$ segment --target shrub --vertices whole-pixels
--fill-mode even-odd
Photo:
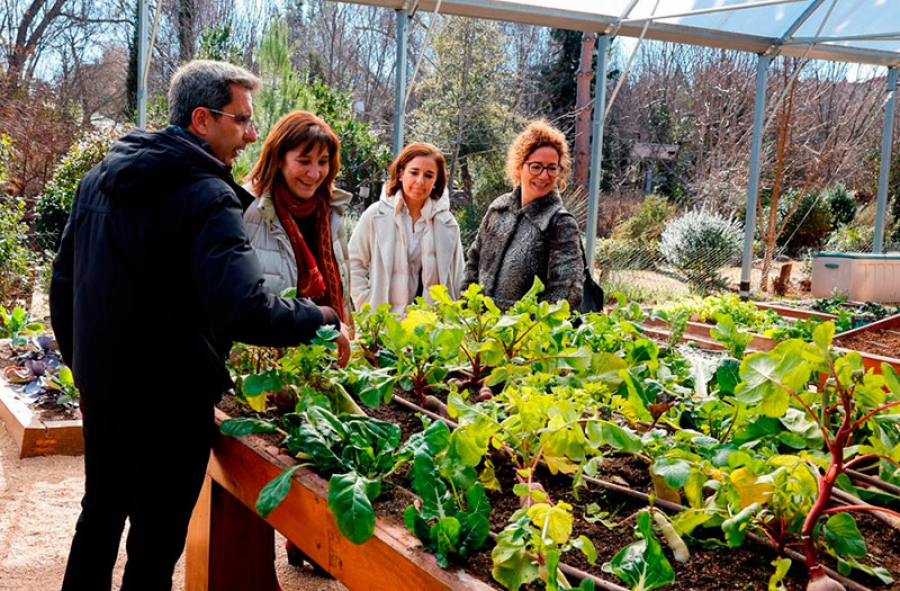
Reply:
[[[663,232],[666,222],[676,211],[675,206],[670,204],[664,196],[653,194],[646,197],[635,216],[630,218],[616,226],[612,236],[616,239],[633,240],[657,240]]]
[[[71,148],[55,170],[53,176],[38,199],[35,223],[38,244],[47,251],[55,252],[60,237],[66,223],[77,186],[81,179],[90,169],[101,161],[123,130],[111,129],[104,131],[91,131],[79,138]]]
[[[832,234],[824,246],[824,250],[832,252],[869,252],[872,250],[874,238],[874,227],[863,225],[848,224],[840,226]]]
[[[17,298],[28,295],[31,287],[30,276],[32,268],[36,265],[38,259],[28,245],[28,227],[24,219],[26,204],[24,199],[11,195],[0,193],[0,306],[12,307]],[[6,182],[9,163],[11,156],[11,141],[4,133],[0,138],[0,187]]]
[[[802,200],[786,223],[777,243],[793,254],[809,248],[820,248],[833,226],[833,220],[828,201],[825,195],[809,192],[800,197],[795,193],[787,193],[783,195],[778,204],[778,213],[779,223],[784,219],[797,199]]]
[[[661,258],[657,241],[604,239],[598,241],[595,250],[595,260],[600,268],[605,271],[612,270],[652,270],[657,268]]]
[[[852,222],[857,212],[857,205],[854,196],[850,195],[844,186],[838,186],[825,190],[825,197],[832,215],[834,227]]]
[[[733,263],[740,256],[743,231],[739,222],[702,209],[688,212],[668,223],[660,238],[659,249],[669,264],[684,274],[691,285],[703,292],[724,286],[719,274],[720,269]]]

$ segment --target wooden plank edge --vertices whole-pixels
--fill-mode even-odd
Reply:
[[[306,468],[300,468],[295,472],[288,498],[265,520],[275,529],[282,533],[312,559],[351,589],[398,589],[461,590],[480,591],[494,588],[458,568],[444,569],[438,566],[433,556],[422,549],[420,542],[402,525],[377,517],[374,537],[360,545],[354,545],[341,534],[334,518],[327,506],[328,484],[324,479]],[[281,454],[273,454],[272,449],[259,439],[252,436],[234,438],[222,435],[216,442],[208,471],[211,477],[248,507],[253,508],[260,489],[287,468],[297,463],[294,459]],[[228,417],[216,408],[216,421],[220,422]]]
[[[82,432],[82,423],[81,419],[45,421],[40,421],[28,404],[18,398],[13,390],[0,381],[0,417],[17,446],[20,458],[50,455],[81,455],[85,451]]]
[[[894,328],[900,326],[900,314],[896,314],[879,320],[835,335],[836,340],[841,338],[848,337],[867,332],[876,332],[882,330]]]
[[[752,302],[759,308],[765,310],[771,310],[784,317],[800,319],[818,318],[820,320],[837,320],[840,316],[833,314],[812,310],[808,310],[764,302]]]

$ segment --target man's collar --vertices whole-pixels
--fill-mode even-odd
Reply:
[[[168,130],[178,136],[188,140],[202,149],[218,160],[218,158],[214,153],[210,144],[186,129],[176,125],[169,125]]]

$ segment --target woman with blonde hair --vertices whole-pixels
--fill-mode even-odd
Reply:
[[[258,198],[245,212],[244,219],[248,236],[260,262],[267,287],[276,295],[290,288],[296,288],[298,297],[308,297],[319,304],[333,307],[344,323],[350,324],[349,279],[347,272],[347,246],[343,212],[349,203],[351,194],[332,187],[340,166],[340,141],[329,125],[311,113],[298,110],[283,116],[275,125],[265,140],[259,159],[246,179],[249,191]]]
[[[352,301],[358,310],[368,302],[374,309],[383,303],[389,303],[393,312],[400,313],[420,295],[431,302],[429,290],[434,285],[446,285],[451,298],[459,298],[464,263],[458,223],[450,211],[445,158],[439,148],[427,143],[412,143],[405,148],[389,167],[389,180],[385,183],[380,199],[363,213],[351,237],[349,245]]]
[[[515,189],[499,197],[489,206],[475,240],[469,249],[463,287],[477,282],[502,310],[506,310],[525,295],[538,277],[545,287],[538,300],[554,302],[567,299],[572,310],[578,309],[582,299],[584,261],[582,257],[579,229],[575,220],[564,208],[559,192],[565,189],[570,163],[568,144],[563,133],[543,120],[532,121],[508,149],[506,171]]]

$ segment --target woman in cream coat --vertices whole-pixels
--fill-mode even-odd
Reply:
[[[420,295],[430,302],[430,287],[438,284],[447,286],[450,298],[458,299],[464,271],[464,261],[458,223],[450,211],[446,182],[446,165],[442,151],[429,143],[414,143],[406,147],[390,166],[390,177],[383,189],[381,197],[362,214],[349,242],[351,286],[351,298],[357,311],[367,302],[376,308],[383,303],[389,303],[393,312],[400,314]]]

